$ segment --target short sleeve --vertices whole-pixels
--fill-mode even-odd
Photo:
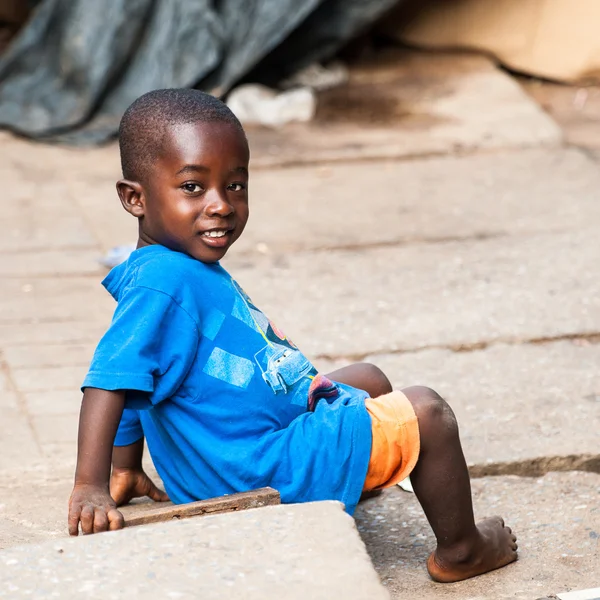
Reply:
[[[114,442],[114,446],[127,446],[134,443],[142,438],[144,435],[139,415],[137,410],[128,409],[124,409]]]
[[[91,387],[108,390],[123,390],[141,392],[152,404],[156,404],[174,395],[184,380],[196,355],[200,336],[198,325],[186,311],[166,293],[141,286],[136,286],[122,292],[110,327],[101,340],[96,350],[82,388]]]

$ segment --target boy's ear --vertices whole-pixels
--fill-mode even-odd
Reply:
[[[144,216],[145,210],[145,199],[143,189],[140,183],[125,179],[121,179],[116,183],[117,192],[121,202],[125,210],[137,218]]]

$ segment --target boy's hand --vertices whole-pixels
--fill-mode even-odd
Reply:
[[[76,484],[71,495],[69,502],[68,527],[70,536],[77,536],[80,522],[82,534],[88,534],[120,529],[124,526],[123,516],[116,508],[115,502],[105,487],[83,484]]]
[[[134,498],[146,496],[157,502],[164,502],[169,501],[168,495],[157,487],[148,476],[141,468],[132,469],[126,468],[113,468],[110,483],[110,494],[114,500],[117,507],[126,504]]]

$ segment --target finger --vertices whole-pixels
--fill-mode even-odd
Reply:
[[[82,508],[80,518],[81,525],[81,529],[83,534],[89,534],[93,533],[94,511],[92,506],[87,505]]]
[[[68,520],[68,530],[70,536],[78,536],[79,530],[79,524],[81,511],[81,507],[77,506],[69,509]]]
[[[157,502],[165,502],[169,501],[168,495],[163,491],[158,488],[154,483],[150,481],[150,486],[147,495],[153,500]]]
[[[109,524],[109,530],[112,531],[124,528],[124,518],[121,512],[115,509],[111,509],[108,513],[107,516]]]
[[[96,533],[107,531],[109,522],[105,510],[98,508],[96,508],[94,512],[93,528],[93,532]]]

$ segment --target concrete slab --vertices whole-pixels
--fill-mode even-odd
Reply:
[[[67,505],[72,486],[73,471],[62,468],[57,462],[51,467],[41,460],[35,465],[29,465],[30,469],[26,472],[6,471],[2,472],[2,500],[0,504],[0,549],[23,544],[32,544],[51,539],[67,537]]]
[[[600,362],[600,345],[580,345],[570,341],[538,345],[494,346],[481,351],[462,353],[440,350],[394,355],[371,356],[367,359],[381,367],[397,388],[417,384],[426,385],[436,390],[451,404],[458,418],[465,455],[470,465],[476,465],[479,474],[504,468],[512,474],[535,475],[542,469],[570,469],[587,454],[600,467],[600,373],[597,367]],[[327,368],[338,365],[323,365]]]
[[[594,162],[577,150],[531,150],[518,153],[489,154],[460,158],[452,157],[403,162],[358,162],[351,165],[308,166],[278,170],[252,170],[250,196],[251,218],[244,234],[231,250],[231,256],[246,256],[250,253],[280,253],[308,249],[430,242],[461,238],[480,239],[513,234],[575,229],[592,221],[600,223],[600,207],[596,201],[596,192],[600,187],[600,174]],[[114,188],[114,175],[110,175],[87,190],[84,182],[72,183],[73,191],[104,249],[134,241],[137,233],[135,220],[122,209]]]
[[[55,278],[4,279],[3,284],[4,293],[0,301],[0,325],[7,325],[15,322],[58,321],[98,321],[108,325],[115,307],[114,301],[100,285],[101,276],[96,277],[62,277],[58,285]]]
[[[98,262],[99,251],[97,249],[89,250],[85,248],[55,250],[31,251],[27,252],[0,254],[0,277],[13,277],[18,278],[38,276],[42,277],[68,275],[73,276],[103,275],[106,271]]]
[[[18,469],[23,470],[42,458],[41,449],[29,419],[23,412],[14,397],[16,406],[10,407],[2,406],[2,434],[0,438],[0,472]]]
[[[23,395],[28,412],[32,415],[78,415],[81,407],[82,394],[79,388],[83,380],[81,378],[78,383],[68,389],[57,389],[50,386],[50,391],[41,391],[25,393]]]
[[[76,248],[84,250],[97,245],[80,214],[69,212],[65,210],[58,211],[52,208],[35,206],[37,212],[35,220],[26,214],[16,217],[9,217],[3,216],[0,220],[0,227],[4,233],[0,240],[0,252],[17,253],[24,251],[32,251],[45,252],[52,248]],[[10,194],[13,201],[12,189],[4,190]]]
[[[34,466],[42,465],[48,468],[56,469],[65,466],[69,466],[69,473],[65,476],[67,482],[72,483],[73,476],[75,471],[77,446],[76,445],[77,423],[77,416],[73,414],[72,422],[75,424],[73,428],[70,421],[67,426],[76,433],[73,437],[65,436],[65,440],[61,441],[49,441],[45,440],[40,445],[43,452],[43,461]],[[64,517],[63,514],[61,521]]]
[[[462,242],[350,251],[309,252],[228,263],[232,273],[259,307],[306,352],[313,356],[344,356],[359,357],[376,352],[419,349],[438,346],[458,348],[482,343],[596,333],[600,319],[600,282],[596,276],[599,254],[595,227],[577,233],[541,234],[472,242]]]
[[[7,547],[25,544],[33,544],[42,542],[48,539],[53,539],[59,535],[51,535],[45,532],[40,532],[34,527],[28,527],[25,525],[0,516],[0,550]]]
[[[42,450],[44,450],[46,445],[63,444],[70,446],[70,454],[74,455],[76,451],[76,446],[78,426],[78,411],[71,411],[70,413],[60,414],[36,414],[31,417],[33,427]]]
[[[24,174],[21,168],[12,168],[8,165],[3,164],[0,171],[4,183],[8,184],[11,194],[15,201],[7,204],[2,216],[4,218],[11,218],[18,222],[21,216],[40,225],[39,219],[35,215],[45,215],[35,211],[42,195],[44,200],[42,210],[47,210],[51,209],[55,211],[62,209],[66,211],[72,204],[66,184],[61,177],[56,177],[56,171],[50,172],[42,165],[31,168],[29,173]],[[16,150],[18,143],[13,143],[12,139],[8,139],[5,147],[9,150]],[[50,227],[52,223],[47,221],[44,227]],[[43,150],[45,154],[49,154],[48,147]]]
[[[6,373],[0,370],[0,393],[9,389],[9,384],[8,379]]]
[[[86,374],[88,365],[81,365],[79,366],[63,366],[40,368],[21,368],[12,370],[13,379],[18,390],[25,392],[41,392],[65,390],[78,390]]]
[[[243,235],[232,248],[231,256],[246,256],[252,252],[277,254],[305,249],[351,248],[441,241],[451,239],[481,239],[546,231],[573,230],[593,222],[600,224],[600,205],[597,201],[597,191],[600,187],[600,173],[595,163],[578,150],[554,151],[533,150],[525,152],[480,155],[467,158],[444,158],[403,162],[363,162],[352,164],[296,168],[274,171],[256,171],[251,174],[250,196],[251,218]],[[127,223],[131,233],[133,224]]]
[[[44,165],[51,159],[52,147],[36,147],[43,155],[43,163],[30,162],[24,173],[23,168],[3,162],[3,167],[0,172],[2,178],[4,194],[12,200],[5,203],[0,221],[3,233],[0,243],[0,251],[15,253],[26,251],[51,251],[60,248],[70,248],[85,249],[95,245],[95,241],[82,216],[75,208],[67,187],[55,171],[49,172]],[[0,147],[16,154],[22,149],[22,143],[4,135]]]
[[[100,337],[106,330],[108,321],[100,319],[96,321],[76,320],[61,320],[45,322],[40,320],[35,314],[30,314],[30,319],[23,322],[0,322],[0,337],[5,351],[12,347],[29,347],[33,344],[40,346],[45,345],[54,347],[58,344],[91,344],[95,347]]]
[[[571,589],[597,586],[600,560],[600,474],[572,472],[568,473],[551,473],[539,479],[512,477],[485,478],[472,481],[476,519],[500,513],[518,536],[520,558],[517,563],[489,574],[457,584],[438,584],[431,581],[426,573],[425,562],[430,551],[435,547],[433,536],[414,495],[395,488],[359,506],[356,515],[359,530],[382,581],[391,593],[392,599],[409,598],[416,600],[430,600],[434,598],[458,598],[462,600],[505,599],[531,600]]]
[[[36,547],[22,546],[0,552],[0,575],[4,586],[15,600],[35,594],[64,598],[135,598],[147,595],[151,597],[225,599],[240,596],[249,600],[266,598],[342,600],[385,599],[389,596],[380,584],[352,521],[337,503],[325,502],[312,504],[268,507],[224,515],[209,516],[178,522],[140,527],[75,539],[47,542]]]
[[[2,350],[6,362],[12,369],[29,368],[40,368],[66,366],[88,366],[95,348],[95,343],[74,343],[39,345],[8,346]]]
[[[4,410],[6,408],[16,410],[18,406],[18,399],[16,393],[10,390],[6,389],[0,389],[0,409]]]
[[[350,83],[320,95],[317,120],[311,123],[289,126],[281,130],[249,129],[247,133],[253,149],[252,165],[260,167],[347,160],[361,158],[410,157],[478,149],[537,146],[541,144],[556,145],[561,141],[561,130],[520,88],[518,84],[482,56],[404,52],[393,48],[350,68]]]
[[[23,462],[17,463],[16,468],[7,468],[1,472],[0,491],[2,495],[0,502],[0,548],[6,548],[25,543],[36,543],[43,540],[68,537],[67,526],[67,511],[68,499],[72,490],[75,462],[76,447],[70,442],[69,452],[55,453],[56,447],[44,446],[44,455],[38,460],[28,462],[24,471]],[[48,452],[49,447],[53,452]]]

